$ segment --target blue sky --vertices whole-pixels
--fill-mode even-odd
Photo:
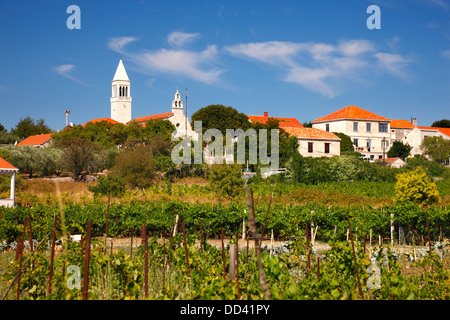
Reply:
[[[177,89],[183,94],[188,89],[188,115],[209,104],[220,104],[231,106],[248,115],[262,115],[265,110],[272,116],[297,118],[300,122],[311,121],[348,105],[355,105],[392,119],[418,118],[418,124],[428,126],[434,121],[450,117],[450,0],[406,0],[252,1],[97,1],[27,1],[5,0],[0,2],[0,20],[1,36],[0,65],[1,123],[9,130],[22,118],[29,116],[35,119],[43,118],[54,131],[65,126],[65,110],[70,109],[69,121],[79,125],[95,118],[110,117],[111,81],[121,56],[131,81],[132,117],[168,112]],[[68,18],[67,7],[74,4],[81,8],[81,30],[69,30],[65,24]],[[368,30],[366,22],[370,15],[365,12],[372,3],[381,9],[381,29]]]

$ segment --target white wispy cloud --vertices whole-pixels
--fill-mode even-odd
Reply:
[[[374,53],[374,57],[378,60],[378,65],[381,69],[381,70],[386,72],[394,76],[403,80],[409,80],[410,76],[411,76],[407,69],[408,64],[412,61],[398,54],[387,53],[383,52]]]
[[[77,67],[75,65],[71,64],[62,64],[64,65],[59,65],[52,68],[54,72],[62,76],[72,80],[83,85],[88,86],[90,85],[81,80],[73,74],[73,70]]]
[[[177,32],[173,32],[168,35],[167,40],[169,44],[173,47],[180,48],[185,46],[190,43],[194,40],[198,38],[200,35],[199,33],[193,33]]]
[[[152,50],[143,49],[138,51],[129,51],[127,45],[139,39],[131,36],[111,38],[108,44],[110,49],[127,57],[130,62],[136,66],[139,71],[151,75],[159,74],[180,75],[210,85],[222,83],[222,75],[227,71],[220,63],[221,55],[225,54],[252,62],[260,63],[271,67],[279,73],[278,77],[284,81],[297,84],[309,90],[331,98],[336,96],[349,87],[364,81],[373,81],[373,75],[390,75],[407,81],[410,77],[408,70],[411,60],[399,54],[379,51],[376,45],[371,41],[363,39],[352,39],[340,41],[336,43],[272,41],[243,43],[226,46],[220,49],[215,45],[207,45],[205,49],[198,51],[185,48],[202,35],[198,33],[188,33],[175,31],[166,36],[169,47]]]
[[[129,36],[130,37],[114,37],[110,39],[108,43],[108,47],[112,50],[118,53],[125,54],[124,47],[128,44],[132,42],[136,41],[139,39],[137,37],[133,37]]]
[[[240,44],[224,47],[225,52],[237,57],[274,66],[276,70],[283,75],[282,80],[289,82],[296,83],[310,90],[328,97],[333,97],[339,94],[339,90],[344,87],[345,82],[355,82],[355,80],[364,79],[363,74],[368,73],[374,64],[378,63],[378,69],[382,68],[383,73],[387,73],[403,79],[407,76],[406,67],[410,61],[400,55],[377,52],[377,47],[370,40],[352,39],[333,44],[310,42],[303,43],[272,41]]]
[[[450,50],[446,50],[442,52],[441,55],[443,57],[450,60]]]
[[[179,47],[180,44],[184,44],[198,36],[173,36],[173,32],[171,37],[167,40],[173,44],[177,44],[179,48],[166,49],[164,48],[156,50],[141,50],[137,52],[133,52],[126,50],[125,46],[130,43],[138,39],[134,37],[122,37],[109,39],[108,47],[112,50],[128,57],[132,62],[138,66],[141,72],[153,74],[156,73],[177,75],[181,75],[198,81],[207,84],[216,84],[220,79],[220,75],[226,70],[216,67],[216,61],[219,55],[217,46],[213,45],[209,45],[203,51],[191,51]]]

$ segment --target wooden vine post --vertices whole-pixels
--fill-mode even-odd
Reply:
[[[146,228],[145,223],[142,227],[142,239],[144,243],[144,277],[145,281],[144,286],[144,293],[146,299],[148,296],[148,240]]]
[[[83,286],[83,300],[87,300],[88,296],[89,271],[90,250],[91,242],[91,235],[92,221],[88,221],[87,224],[86,236],[85,241],[85,252],[84,250],[85,256],[84,265]]]
[[[221,236],[222,254],[223,268],[223,272],[224,280],[226,280],[226,271],[225,254],[224,241],[224,237],[223,226],[221,226]]]
[[[349,228],[350,236],[352,247],[353,254],[355,266],[356,275],[358,288],[359,293],[360,297],[362,300],[364,299],[359,278],[358,268],[355,250],[354,245],[353,237],[351,227],[350,220],[348,216],[347,215],[347,219]]]
[[[56,235],[56,231],[57,217],[55,212],[54,216],[53,229],[53,233],[51,249],[50,269],[49,279],[48,292],[49,296],[51,293],[52,285],[53,269],[54,259],[55,247]]]
[[[182,223],[183,238],[184,242],[185,253],[186,261],[187,271],[189,287],[190,287],[190,272],[189,261],[188,250],[186,236],[184,221]]]
[[[271,295],[270,290],[267,284],[267,280],[264,271],[262,263],[261,256],[260,242],[262,238],[257,232],[256,223],[254,212],[254,208],[253,193],[251,189],[249,193],[248,184],[245,184],[246,196],[246,200],[247,206],[249,210],[249,218],[248,222],[249,228],[255,240],[255,249],[257,257],[259,272],[259,280],[261,288],[265,296],[265,300],[271,300]]]

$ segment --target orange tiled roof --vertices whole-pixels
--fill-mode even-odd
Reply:
[[[430,130],[435,130],[439,131],[444,134],[450,137],[450,128],[433,127],[422,126],[418,126],[419,129]]]
[[[301,127],[303,128],[295,127],[288,127],[283,129],[285,130],[285,131],[289,133],[289,134],[298,138],[324,139],[329,140],[340,140],[340,138],[334,134],[334,133],[315,128],[309,128]]]
[[[414,128],[414,126],[410,121],[406,120],[391,120],[390,127],[393,128]]]
[[[147,116],[139,117],[132,120],[129,123],[133,121],[135,121],[140,123],[144,123],[150,120],[165,119],[174,115],[173,114],[172,112],[167,112],[165,113],[158,114]]]
[[[113,119],[109,118],[100,118],[98,119],[94,119],[90,121],[89,121],[82,125],[82,127],[84,127],[88,124],[92,123],[96,123],[100,122],[105,121],[111,124],[116,124],[121,123]]]
[[[5,170],[3,169],[10,170],[18,170],[17,168],[12,165],[2,158],[0,156],[0,170]]]
[[[356,106],[348,106],[322,117],[312,121],[313,122],[327,121],[341,119],[350,119],[377,120],[381,120],[390,121],[390,119],[383,117],[371,112]]]
[[[390,164],[397,160],[398,159],[400,158],[398,157],[387,157],[386,159],[385,157],[385,162],[389,164]],[[379,161],[383,162],[383,159],[375,159],[375,161]]]
[[[281,128],[294,127],[302,128],[304,126],[295,118],[290,118],[276,117],[260,116],[248,115],[248,118],[253,122],[259,122],[263,124],[265,124],[270,117],[279,121],[279,127]]]
[[[29,146],[41,145],[50,140],[51,138],[52,133],[48,133],[50,134],[46,134],[34,135],[30,136],[25,139],[17,144],[17,146],[31,145]]]
[[[439,128],[441,127],[437,128],[439,131],[450,137],[450,128]]]

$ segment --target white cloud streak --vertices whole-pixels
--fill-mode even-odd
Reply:
[[[181,48],[185,46],[193,41],[199,37],[201,35],[198,33],[191,33],[177,32],[173,32],[168,35],[167,40],[170,46],[177,48]]]
[[[374,75],[390,75],[403,80],[408,80],[410,75],[407,69],[411,61],[399,54],[380,52],[372,41],[361,39],[350,39],[333,44],[316,42],[307,42],[299,43],[295,42],[273,41],[244,43],[226,46],[220,50],[216,45],[209,45],[201,51],[186,49],[186,47],[201,36],[197,33],[171,32],[166,39],[170,47],[153,50],[128,51],[127,45],[139,39],[135,37],[123,37],[111,38],[108,44],[110,49],[125,56],[138,67],[140,71],[151,75],[158,74],[180,75],[210,85],[220,83],[222,74],[226,71],[223,67],[218,67],[220,58],[223,53],[245,60],[270,66],[280,74],[282,80],[291,83],[295,83],[309,90],[331,98],[340,94],[342,90],[361,81],[372,81]]]
[[[171,33],[168,38],[168,42],[177,48],[168,49],[148,50],[142,50],[138,52],[131,52],[126,50],[124,46],[138,39],[134,37],[123,37],[110,39],[108,45],[111,50],[126,56],[139,67],[142,72],[152,74],[157,73],[177,75],[181,75],[198,81],[207,84],[214,84],[220,81],[220,76],[225,70],[217,68],[215,65],[218,58],[218,51],[217,46],[213,45],[208,46],[202,51],[192,51],[181,48],[198,36],[196,34],[191,34]]]
[[[399,78],[407,78],[406,66],[410,61],[399,55],[384,53],[377,53],[377,48],[371,41],[354,39],[339,42],[337,45],[311,42],[301,43],[273,41],[232,45],[224,48],[226,52],[234,56],[271,65],[284,75],[283,80],[287,82],[296,83],[310,90],[331,98],[339,94],[338,86],[342,87],[346,81],[353,82],[357,79],[364,78],[363,74],[371,71],[373,65],[378,64],[378,68],[382,69],[383,73],[388,73]]]
[[[52,68],[54,72],[64,77],[69,79],[86,86],[88,86],[90,85],[81,80],[77,77],[73,75],[73,71],[76,67],[75,65],[71,64],[65,64],[63,65],[59,65]]]

